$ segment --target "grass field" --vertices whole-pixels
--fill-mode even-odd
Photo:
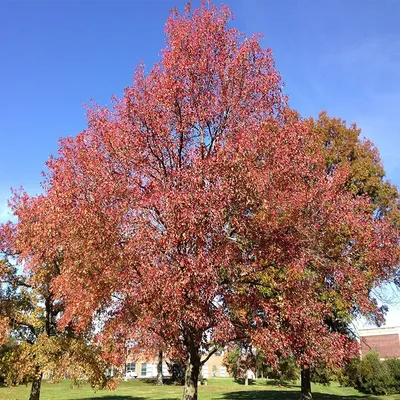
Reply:
[[[150,399],[159,400],[182,399],[182,387],[170,385],[159,387],[149,382],[136,380],[127,382],[121,382],[115,391],[99,391],[95,392],[88,386],[82,386],[78,388],[71,388],[69,380],[55,384],[43,382],[41,400],[93,400],[97,399],[110,400],[145,400]],[[200,386],[199,391],[199,400],[259,400],[263,399],[270,400],[297,400],[299,396],[299,387],[295,385],[280,387],[264,380],[259,380],[254,384],[246,387],[229,379],[210,379],[207,386]],[[341,399],[352,400],[371,400],[375,399],[400,400],[400,395],[379,397],[364,395],[351,388],[340,388],[335,382],[329,386],[313,385],[314,400],[337,400]],[[19,386],[14,388],[0,388],[0,400],[28,400],[30,387]]]

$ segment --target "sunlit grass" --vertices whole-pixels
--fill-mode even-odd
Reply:
[[[108,391],[95,391],[89,386],[85,385],[78,388],[72,388],[70,381],[64,381],[57,383],[44,382],[42,386],[42,393],[41,400],[92,400],[101,398],[105,400],[143,400],[152,399],[157,400],[182,399],[182,387],[173,385],[155,386],[153,383],[139,380],[133,380],[128,382],[120,382],[116,390],[112,392]],[[299,389],[298,385],[277,386],[272,382],[261,379],[247,387],[230,379],[209,379],[207,386],[201,386],[199,390],[199,400],[259,400],[263,399],[278,400],[297,400],[299,396]],[[337,400],[341,399],[352,400],[371,400],[375,399],[400,400],[400,395],[392,396],[368,396],[361,393],[352,388],[341,388],[337,383],[333,383],[329,386],[313,385],[314,400]],[[19,386],[14,388],[0,388],[0,400],[29,400],[30,386]]]

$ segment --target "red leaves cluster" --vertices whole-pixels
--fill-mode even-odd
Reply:
[[[346,356],[348,341],[340,334],[330,332],[324,321],[358,309],[365,313],[375,311],[376,307],[369,297],[371,286],[392,274],[397,260],[398,234],[387,222],[374,220],[365,210],[365,200],[353,198],[344,188],[346,170],[327,175],[321,150],[307,126],[288,107],[281,91],[282,83],[270,51],[261,50],[257,37],[247,38],[228,25],[231,16],[228,10],[210,6],[182,14],[173,13],[166,23],[167,44],[161,59],[146,76],[144,66],[137,69],[133,83],[111,109],[94,106],[88,110],[88,129],[77,136],[60,141],[59,156],[49,161],[45,195],[37,198],[20,197],[15,200],[15,212],[19,219],[15,240],[22,259],[35,272],[48,259],[63,256],[61,275],[53,282],[54,291],[65,301],[66,309],[61,323],[84,327],[100,313],[103,340],[121,344],[128,340],[148,346],[161,346],[184,354],[192,347],[206,349],[213,343],[221,345],[238,338],[259,345],[272,360],[278,351],[282,354],[296,353],[305,365],[314,357],[324,357],[334,364]]]

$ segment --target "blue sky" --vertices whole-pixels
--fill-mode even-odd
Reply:
[[[134,67],[142,60],[149,66],[157,60],[164,43],[163,28],[170,9],[175,6],[182,10],[187,1],[167,0],[97,1],[93,0],[47,1],[9,1],[0,3],[0,89],[0,136],[2,149],[0,175],[0,222],[7,219],[6,201],[10,194],[10,187],[22,186],[32,194],[40,192],[41,172],[49,155],[56,152],[58,138],[76,134],[85,128],[85,115],[82,105],[92,98],[98,103],[107,105],[112,94],[120,95],[124,87],[131,84]],[[303,116],[316,116],[323,108],[330,114],[358,124],[379,149],[390,180],[395,184],[400,185],[400,108],[400,2],[396,0],[244,0],[227,2],[235,14],[234,26],[247,33],[260,32],[264,34],[263,46],[272,48],[277,66],[283,77],[292,107],[298,109]],[[193,6],[197,6],[200,1],[192,1]],[[396,317],[400,326],[400,312]]]

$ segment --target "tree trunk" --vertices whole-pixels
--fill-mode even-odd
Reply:
[[[312,400],[311,386],[311,382],[310,369],[307,367],[302,367],[301,372],[301,393],[300,400]]]
[[[198,400],[198,380],[201,366],[199,350],[193,346],[192,346],[190,351],[190,355],[186,365],[184,394],[183,400]]]
[[[249,382],[248,372],[247,374],[246,372],[245,381],[245,386],[248,386]]]
[[[42,378],[43,375],[38,367],[36,367],[36,374],[32,382],[31,391],[29,400],[40,400],[40,394]]]
[[[156,385],[163,385],[163,375],[162,371],[163,357],[163,353],[161,349],[158,354],[157,374],[157,376]]]

